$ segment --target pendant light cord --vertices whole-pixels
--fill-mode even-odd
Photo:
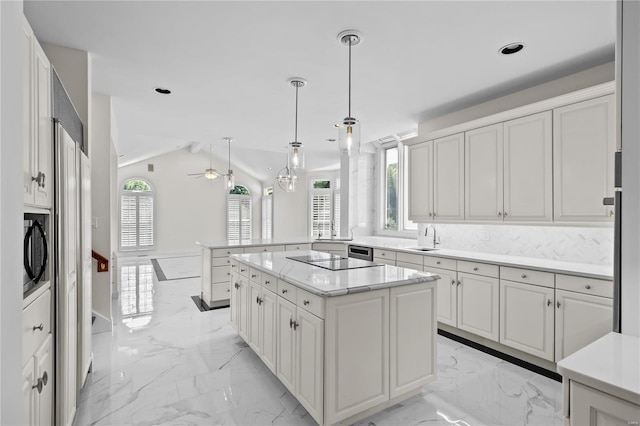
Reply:
[[[229,169],[229,173],[231,169],[230,158],[230,144],[231,140],[229,137],[228,142],[228,157]]]
[[[295,111],[295,129],[294,142],[297,142],[297,138],[298,118],[298,95],[299,83],[296,83],[295,88],[296,86],[296,92]]]
[[[349,36],[349,53],[348,80],[348,117],[351,117],[351,54],[352,40],[352,36]]]

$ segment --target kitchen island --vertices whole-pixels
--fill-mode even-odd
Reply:
[[[436,379],[436,283],[440,276],[415,270],[352,259],[343,259],[332,264],[331,255],[305,250],[295,251],[231,255],[231,321],[239,334],[319,424],[349,424],[421,392],[421,385]],[[301,261],[305,256],[315,260],[315,266]],[[355,269],[331,270],[337,264]]]

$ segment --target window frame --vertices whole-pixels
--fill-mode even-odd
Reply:
[[[415,227],[408,227],[410,221],[407,216],[408,184],[408,163],[407,158],[408,152],[407,145],[401,140],[379,144],[376,154],[377,171],[376,176],[377,183],[376,188],[378,212],[376,220],[376,235],[409,238],[416,238],[418,231],[418,224],[414,221]],[[386,150],[392,148],[398,148],[398,168],[396,205],[398,229],[389,229],[385,228],[386,214]]]
[[[146,178],[136,177],[131,177],[124,179],[119,187],[118,208],[118,248],[120,252],[125,252],[148,251],[155,250],[157,246],[157,207],[155,187]],[[122,242],[122,200],[124,195],[134,195],[136,199],[136,243],[135,247],[123,247]],[[139,212],[139,200],[141,195],[150,196],[153,204],[152,211],[152,231],[153,245],[141,247],[139,243],[139,221],[140,217]],[[145,191],[125,190],[124,187],[126,183],[133,180],[139,180],[145,182],[149,187],[151,191]]]
[[[309,222],[308,235],[314,239],[319,237],[313,234],[314,221],[313,220],[313,199],[314,195],[323,194],[321,195],[329,194],[330,212],[330,222],[332,221],[334,225],[334,231],[338,237],[340,233],[339,213],[336,215],[336,200],[340,195],[340,191],[337,187],[337,180],[334,178],[322,176],[316,176],[309,178]],[[314,188],[314,181],[329,181],[331,187],[327,188]],[[322,238],[329,238],[332,236],[327,236],[323,235]]]
[[[263,194],[261,202],[261,233],[262,239],[273,239],[274,223],[274,208],[273,185],[263,189]]]

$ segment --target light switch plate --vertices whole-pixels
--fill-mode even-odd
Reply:
[[[92,217],[91,222],[91,228],[93,229],[97,229],[98,225],[98,218],[96,217]]]

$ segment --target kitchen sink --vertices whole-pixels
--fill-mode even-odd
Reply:
[[[411,250],[413,250],[425,252],[438,250],[438,248],[420,247],[411,247],[406,249]]]

